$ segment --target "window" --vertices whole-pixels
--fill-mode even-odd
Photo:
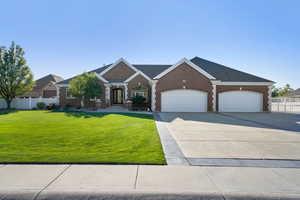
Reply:
[[[70,98],[68,99],[72,98],[76,98],[70,93],[69,88],[66,88],[66,98]]]
[[[141,96],[145,97],[145,92],[143,91],[133,91],[133,96]]]

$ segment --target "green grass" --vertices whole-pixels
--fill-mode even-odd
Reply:
[[[140,114],[87,113],[83,112],[61,112],[39,111],[14,111],[10,112],[0,112],[0,163],[112,163],[135,164],[166,164],[159,138],[152,115]]]

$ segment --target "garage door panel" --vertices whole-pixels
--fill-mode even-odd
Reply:
[[[161,107],[162,112],[207,112],[207,93],[205,92],[194,90],[170,90],[172,91],[168,91],[162,92],[161,97]]]
[[[232,91],[228,92],[224,92],[219,94],[219,112],[261,112],[262,110],[262,104],[263,98],[261,93],[249,91]]]

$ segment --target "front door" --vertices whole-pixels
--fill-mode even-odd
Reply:
[[[112,90],[113,94],[113,104],[122,104],[123,102],[123,90],[119,88],[118,89],[114,89]]]

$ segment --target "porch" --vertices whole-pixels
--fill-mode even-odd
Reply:
[[[128,85],[127,83],[119,82],[120,83],[116,82],[112,83],[108,83],[104,84],[105,88],[105,102],[108,108],[105,109],[107,109],[114,105],[119,105],[118,107],[124,106],[125,105],[127,100],[128,100]]]
[[[127,110],[129,109],[133,109],[131,98],[137,95],[142,96],[146,99],[144,103],[140,105],[136,105],[136,109],[140,109],[144,106],[146,110],[151,107],[151,101],[150,103],[151,95],[150,88],[144,86],[139,83],[133,87],[132,85],[130,86],[129,87],[127,82],[112,82],[114,83],[110,83],[104,84],[105,88],[105,100],[106,108],[101,110],[103,110],[112,109],[113,111],[116,107],[119,112],[119,108],[122,108]]]

